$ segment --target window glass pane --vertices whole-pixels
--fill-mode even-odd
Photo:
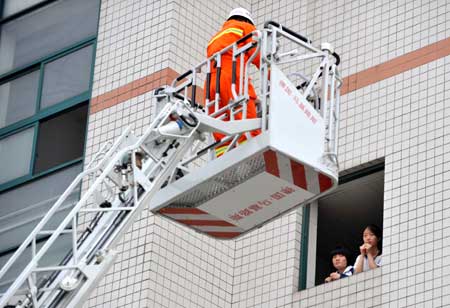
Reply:
[[[0,74],[29,63],[77,42],[83,39],[96,34],[98,20],[99,0],[78,0],[76,1],[64,0],[56,2],[16,20],[4,24],[1,28],[0,53]]]
[[[4,2],[3,17],[7,17],[24,10],[25,9],[39,3],[45,1],[43,0],[19,0],[21,1],[15,0],[5,0]]]
[[[31,159],[34,131],[34,127],[32,127],[0,140],[0,161],[2,162],[2,166],[0,174],[0,184],[7,182],[21,176],[23,176],[29,173]]]
[[[22,243],[57,200],[60,195],[64,192],[76,176],[82,169],[82,163],[69,167],[37,180],[0,194],[0,268],[8,261],[15,249]],[[55,229],[58,225],[77,202],[80,195],[80,186],[70,194],[65,203],[62,204],[61,210],[57,212],[46,226],[45,229]],[[60,260],[61,257],[65,256],[71,244],[71,237],[63,238],[58,238],[55,246],[42,260],[41,266]],[[0,293],[5,292],[6,289],[20,272],[30,261],[31,252],[23,255],[5,275],[0,283]],[[38,249],[44,243],[40,242],[37,246]]]
[[[39,221],[57,200],[60,194],[64,192],[73,180],[82,169],[82,163],[64,169],[45,177],[0,194],[0,224],[3,228],[0,228],[0,254],[18,246],[22,243]],[[60,221],[60,216],[68,211],[76,202],[79,196],[79,188],[76,188],[63,205],[60,212],[55,215],[53,222],[48,224],[46,228],[56,227],[56,222]]]
[[[31,116],[35,113],[36,105],[36,98],[38,89],[39,71],[35,71],[5,84],[0,85],[0,127],[3,127],[23,119]]]
[[[82,157],[84,145],[87,118],[88,104],[83,105],[63,114],[59,115],[40,124],[37,145],[34,172],[36,174],[66,162]]]
[[[72,239],[70,234],[65,234],[67,235],[60,236],[44,256],[39,263],[41,267],[54,265],[60,263],[67,254],[68,251],[71,251],[72,245]],[[0,281],[0,293],[5,293],[8,289],[29,263],[31,260],[31,249],[30,245],[9,270],[5,274]],[[2,268],[13,254],[13,249],[7,253],[0,254],[0,268]],[[48,272],[37,272],[37,280],[42,282],[42,279],[48,278]],[[37,246],[37,251],[46,243],[44,242],[38,242]],[[5,306],[6,308],[11,307],[17,307],[15,306]]]
[[[45,108],[59,102],[82,93],[89,90],[89,84],[91,72],[92,56],[92,45],[91,45],[45,65],[44,72],[44,79],[41,103],[41,109]]]

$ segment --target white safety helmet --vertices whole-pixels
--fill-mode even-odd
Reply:
[[[228,17],[228,19],[233,16],[240,16],[246,18],[251,21],[251,22],[254,26],[255,23],[249,11],[241,7],[237,8],[236,8],[231,11]]]

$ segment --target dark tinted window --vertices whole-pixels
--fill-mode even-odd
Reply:
[[[38,173],[46,170],[66,162],[82,157],[83,153],[83,148],[85,137],[86,126],[88,107],[87,103],[72,110],[59,115],[43,122],[39,126],[36,155],[35,168],[34,173]]]

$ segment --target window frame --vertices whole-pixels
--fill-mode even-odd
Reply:
[[[20,182],[24,182],[29,180],[29,177],[32,172],[33,168],[34,158],[34,148],[37,141],[37,128],[38,124],[36,123],[30,123],[27,125],[22,126],[16,130],[9,132],[4,135],[0,136],[0,141],[6,138],[31,128],[33,128],[33,133],[32,149],[30,165],[28,169],[28,173],[24,175],[18,177],[2,184],[0,184],[0,193],[3,191],[2,188],[3,185],[7,185],[8,183],[12,183],[16,181]]]
[[[15,69],[0,75],[0,85],[21,77],[27,74],[35,71],[39,71],[38,88],[35,104],[35,114],[31,116],[0,128],[0,140],[30,127],[34,127],[34,135],[29,172],[27,174],[4,183],[0,184],[0,193],[20,185],[44,176],[56,171],[78,163],[84,161],[85,143],[82,156],[76,159],[61,164],[39,173],[33,174],[39,130],[39,124],[40,122],[65,111],[68,111],[74,107],[83,104],[88,104],[88,116],[89,118],[90,101],[92,94],[93,81],[97,43],[97,34],[96,34],[64,48],[36,60],[24,66]],[[92,51],[91,72],[89,78],[89,88],[84,92],[55,104],[41,110],[40,108],[42,97],[45,65],[88,46],[92,46]],[[33,11],[59,0],[47,0],[25,9],[6,18],[2,19],[4,0],[0,0],[0,30],[3,24],[20,17]],[[87,138],[87,120],[86,127],[86,134],[85,139]]]
[[[26,8],[21,11],[15,13],[5,18],[3,18],[5,0],[0,0],[0,29],[2,24],[6,23],[12,20],[20,17],[38,9],[54,2],[55,2],[60,0],[45,0],[41,2]]]
[[[30,124],[22,127],[2,137],[0,140],[9,136],[13,135],[26,129],[34,127],[34,132],[32,148],[30,167],[27,174],[4,183],[0,185],[0,193],[15,187],[22,184],[32,181],[45,176],[49,174],[84,161],[84,157],[85,145],[84,147],[82,156],[69,161],[65,162],[53,167],[38,173],[34,173],[37,145],[39,130],[39,126],[40,120]],[[88,104],[89,105],[89,101],[83,101],[71,106],[80,106],[84,104]],[[68,112],[72,110],[72,108],[62,110],[61,114]],[[86,124],[86,128],[85,140],[87,137],[87,122]],[[59,112],[55,112],[49,116],[57,114]],[[88,107],[88,116],[89,114],[89,106]]]
[[[308,204],[303,207],[302,223],[301,228],[299,273],[298,291],[302,291],[311,288],[316,287],[319,285],[307,286],[308,278],[316,278],[314,277],[308,277],[308,269],[311,262],[308,257],[309,255],[311,245],[317,245],[317,238],[315,238],[315,242],[310,241],[311,237],[309,231],[311,226],[310,222],[313,217],[311,217],[312,205],[317,208],[318,204]],[[382,159],[378,159],[374,162],[367,165],[357,166],[355,171],[350,170],[339,176],[339,185],[370,175],[377,172],[385,170],[385,162],[383,157]],[[316,264],[316,260],[314,260],[314,274]],[[316,257],[314,251],[314,259]],[[315,203],[319,201],[314,201]]]
[[[302,209],[302,223],[301,228],[300,251],[300,259],[299,274],[298,291],[307,289],[307,282],[308,254],[309,236],[310,216],[311,204],[306,204]]]

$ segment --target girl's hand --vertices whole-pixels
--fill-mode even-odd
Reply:
[[[335,272],[334,272],[330,274],[330,276],[332,280],[336,280],[340,279],[340,274],[339,274]]]
[[[366,255],[370,256],[368,255],[372,256],[372,252],[371,251],[372,245],[371,245],[367,243],[366,244],[365,242],[364,247],[365,245]]]
[[[359,247],[360,251],[360,254],[364,256],[367,254],[367,250],[365,246],[365,244],[364,244]]]

